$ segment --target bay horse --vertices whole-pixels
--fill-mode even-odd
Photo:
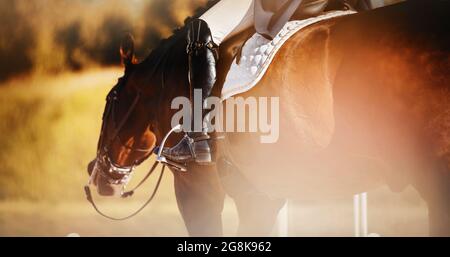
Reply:
[[[448,22],[450,1],[432,1],[410,1],[362,13],[326,20],[310,26],[293,36],[278,53],[264,78],[251,90],[241,95],[245,97],[280,97],[280,138],[276,144],[263,144],[259,143],[260,133],[227,133],[224,140],[214,141],[215,165],[207,166],[188,164],[188,172],[173,171],[176,196],[179,209],[191,236],[222,236],[222,213],[225,196],[229,195],[235,201],[240,220],[239,235],[267,235],[271,231],[279,211],[287,198],[308,199],[348,197],[387,184],[393,191],[400,192],[409,184],[415,188],[428,205],[430,234],[434,236],[450,236],[450,43]],[[99,146],[99,153],[103,148],[115,168],[131,167],[147,159],[171,127],[171,118],[177,110],[170,109],[172,99],[181,96],[189,96],[188,67],[186,48],[186,29],[182,28],[158,47],[141,63],[134,62],[134,45],[130,40],[120,49],[126,66],[125,75],[114,89],[107,105]],[[221,46],[218,80],[216,90],[220,90],[227,72],[243,41],[255,31],[248,30],[230,39]],[[100,194],[108,195],[109,181],[98,175],[95,179]],[[168,139],[168,146],[174,146],[181,138],[181,134]],[[92,164],[98,164],[101,155]],[[111,110],[111,102],[117,102]],[[111,111],[114,118],[108,118]]]

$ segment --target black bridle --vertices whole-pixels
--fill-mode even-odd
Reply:
[[[119,134],[135,109],[142,94],[138,91],[135,96],[131,105],[119,123],[116,122],[116,113],[115,106],[117,105],[119,88],[123,86],[125,78],[121,78],[118,83],[107,96],[107,102],[102,120],[102,126],[100,134],[99,148],[97,152],[96,165],[101,165],[101,168],[95,167],[85,188],[86,197],[96,211],[102,216],[109,219],[119,221],[128,219],[133,217],[142,211],[154,198],[160,186],[166,165],[164,163],[155,187],[150,197],[138,210],[127,216],[122,218],[117,218],[107,215],[101,211],[95,203],[91,193],[90,186],[97,175],[96,172],[100,171],[99,175],[107,179],[108,183],[115,185],[125,185],[129,180],[136,166],[140,165],[144,161],[154,152],[155,147],[146,149],[130,147],[123,143]],[[130,166],[121,166],[112,161],[109,154],[110,146],[117,140],[121,146],[131,151],[148,153],[143,157],[136,161]],[[153,173],[156,169],[160,161],[156,161],[147,173],[145,177],[132,190],[125,192],[121,192],[121,197],[126,198],[132,196],[137,189],[141,187],[144,183]],[[110,121],[114,128],[110,137],[106,139],[106,126]],[[106,140],[106,144],[101,147]]]
[[[166,142],[170,135],[175,132],[182,130],[180,125],[171,129],[162,140],[156,153],[156,147],[149,149],[145,149],[130,147],[125,144],[120,137],[120,132],[125,125],[141,98],[141,92],[138,91],[132,103],[124,116],[118,124],[116,121],[115,106],[118,101],[119,90],[124,87],[127,78],[126,74],[124,77],[120,78],[117,84],[107,96],[107,102],[102,120],[102,125],[96,160],[96,164],[102,165],[99,175],[107,179],[108,183],[119,185],[123,185],[127,183],[135,168],[147,159],[153,153],[157,154],[156,160],[144,178],[132,190],[125,192],[121,192],[121,197],[126,198],[132,196],[136,190],[142,186],[145,182],[154,172],[159,164],[162,164],[161,172],[154,189],[148,200],[136,211],[125,217],[121,218],[117,218],[107,215],[98,208],[92,196],[90,187],[96,175],[97,167],[95,167],[90,177],[88,184],[84,187],[87,200],[89,201],[98,214],[106,218],[117,221],[121,221],[129,219],[140,213],[154,198],[160,186],[166,166],[168,166],[174,171],[187,172],[187,166],[167,160],[162,154]],[[125,148],[131,151],[140,152],[146,152],[147,154],[139,160],[135,161],[132,166],[122,166],[113,162],[109,156],[109,149],[116,140]],[[106,132],[106,123],[107,125],[110,118],[114,128],[111,138],[110,136],[104,147],[101,147],[104,143]],[[161,78],[161,93],[157,102],[160,107],[163,99],[163,91],[165,87],[165,74],[163,70]],[[103,168],[107,168],[108,172],[105,172]]]
[[[127,181],[127,180],[136,167],[149,157],[147,153],[142,159],[135,161],[131,166],[124,166],[116,164],[110,157],[110,148],[116,140],[120,145],[128,150],[135,152],[153,153],[153,149],[145,149],[130,147],[126,144],[123,141],[120,137],[120,133],[136,107],[141,97],[141,93],[138,91],[124,117],[117,124],[116,111],[116,106],[118,102],[118,90],[123,84],[124,78],[120,78],[118,83],[107,96],[107,102],[103,118],[102,128],[100,134],[99,148],[97,152],[97,162],[103,167],[101,175],[102,175],[112,184],[122,184]],[[106,132],[106,124],[110,123],[113,127],[112,133],[109,138],[105,138]],[[105,169],[109,172],[104,172]],[[106,144],[104,144],[106,139]]]

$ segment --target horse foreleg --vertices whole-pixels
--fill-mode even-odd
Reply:
[[[257,190],[253,185],[234,164],[229,161],[224,156],[218,160],[218,170],[221,180],[222,185],[227,194],[234,200],[238,212],[239,220],[239,225],[238,234],[241,236],[265,236],[269,235],[273,228],[279,211],[284,206],[285,200],[273,200]]]
[[[186,173],[174,172],[175,184],[175,190],[178,206],[184,220],[187,229],[190,236],[222,236],[223,231],[221,214],[223,209],[225,196],[219,181],[216,170],[214,166],[195,166],[189,167]]]
[[[447,165],[443,164],[430,171],[421,173],[417,178],[414,185],[428,205],[429,226],[430,236],[450,236],[450,170]]]
[[[279,212],[285,203],[285,200],[274,200],[262,195],[253,195],[239,195],[234,197],[239,217],[239,223],[238,236],[269,236],[273,229]]]

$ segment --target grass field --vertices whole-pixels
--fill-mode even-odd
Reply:
[[[17,79],[0,86],[0,170],[0,199],[56,200],[63,195],[67,199],[76,199],[78,192],[76,188],[84,178],[84,171],[87,162],[94,157],[104,100],[106,93],[113,85],[120,74],[120,70],[109,69],[107,70],[87,72],[82,74],[70,73],[54,77],[37,77]]]
[[[97,215],[84,199],[83,186],[87,180],[86,165],[94,156],[106,94],[122,73],[121,69],[112,68],[79,73],[68,73],[56,76],[31,77],[12,80],[0,87],[0,236],[64,236],[70,233],[78,233],[82,236],[180,236],[187,235],[184,225],[177,209],[172,182],[172,175],[167,173],[155,202],[136,218],[125,222],[111,222]],[[427,215],[425,205],[414,190],[409,189],[401,194],[392,194],[386,187],[369,193],[369,230],[387,236],[414,236],[427,234]],[[290,234],[298,236],[352,236],[352,198],[333,202],[294,202],[289,210],[290,226]],[[137,208],[146,198],[154,183],[153,179],[134,199],[122,201],[118,200],[100,199],[100,205],[108,212],[119,216],[128,214]],[[233,202],[228,198],[223,215],[226,235],[234,235],[238,222]],[[143,175],[143,170],[149,166],[148,161],[137,172],[136,180]]]

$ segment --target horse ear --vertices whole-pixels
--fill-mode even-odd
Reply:
[[[135,48],[134,43],[134,39],[132,35],[128,33],[129,34],[126,34],[122,41],[120,51],[122,62],[126,67],[135,63],[135,58],[134,54]]]

